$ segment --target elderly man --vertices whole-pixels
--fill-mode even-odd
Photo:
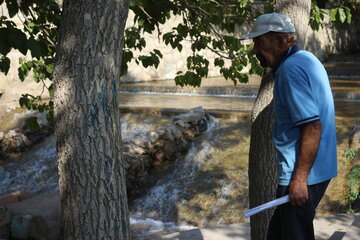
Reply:
[[[295,28],[288,16],[276,13],[262,15],[257,18],[251,33],[240,39],[247,39],[252,38],[254,43],[254,52],[263,67],[270,67],[275,78],[274,95],[275,121],[273,131],[273,137],[277,155],[278,165],[278,179],[277,198],[289,194],[290,203],[279,206],[275,211],[270,223],[268,233],[268,239],[275,240],[309,240],[314,239],[313,221],[316,208],[322,197],[331,179],[337,175],[336,135],[333,98],[327,74],[321,63],[311,52],[300,50],[295,40]]]

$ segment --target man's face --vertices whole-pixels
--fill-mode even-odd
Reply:
[[[279,59],[279,55],[277,50],[278,48],[279,47],[275,46],[276,42],[273,37],[269,34],[263,34],[263,35],[253,38],[254,45],[253,52],[256,56],[260,62],[261,67],[275,67]]]

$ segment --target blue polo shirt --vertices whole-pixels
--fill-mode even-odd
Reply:
[[[316,184],[330,179],[337,176],[336,128],[335,121],[334,103],[328,77],[326,71],[321,63],[312,53],[300,50],[285,59],[285,60],[274,73],[275,77],[274,95],[275,99],[275,120],[273,132],[274,142],[277,154],[278,164],[279,185],[289,186],[299,152],[300,136],[300,127],[304,124],[320,119],[322,126],[322,131],[319,149],[312,168],[308,176],[308,185]]]

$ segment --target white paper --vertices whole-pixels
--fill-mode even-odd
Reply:
[[[263,211],[272,207],[277,207],[275,206],[281,205],[287,202],[289,202],[289,195],[287,195],[282,197],[271,201],[248,210],[244,212],[244,216],[247,217],[249,217],[253,215]]]

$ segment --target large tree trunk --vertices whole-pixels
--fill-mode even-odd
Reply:
[[[269,72],[263,77],[253,109],[249,161],[249,203],[251,208],[274,199],[275,197],[277,181],[277,164],[275,156],[275,151],[272,138],[272,127],[274,119],[273,100],[273,92],[274,80]],[[302,47],[305,42],[309,18],[311,0],[296,0],[292,1],[286,0],[281,0],[276,2],[275,8],[277,9],[277,12],[288,15],[292,20],[297,30],[298,44]],[[266,235],[269,223],[271,219],[274,209],[257,214],[251,217],[251,240],[261,240],[266,239]]]
[[[57,157],[59,165],[63,234],[64,239],[129,239],[130,237],[125,179],[125,175],[122,158],[122,146],[120,128],[120,118],[118,98],[118,89],[124,29],[129,7],[129,0],[90,0],[76,1],[64,0],[63,6],[62,20],[60,32],[60,40],[57,50],[57,55],[55,71],[55,133],[57,140]]]
[[[249,202],[251,208],[274,199],[276,191],[277,175],[277,167],[275,157],[275,151],[272,139],[272,126],[274,118],[273,101],[273,92],[274,82],[271,73],[266,73],[261,82],[257,97],[254,104],[252,118],[249,163]],[[273,210],[267,210],[251,217],[251,239],[256,240],[266,239],[266,234]]]

